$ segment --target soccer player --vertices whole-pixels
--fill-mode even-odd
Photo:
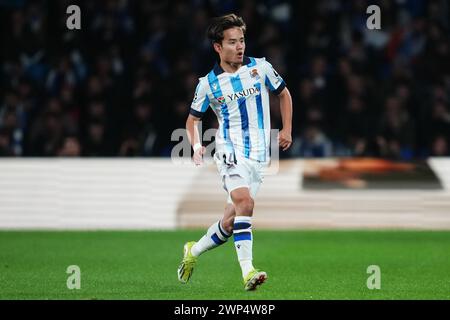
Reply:
[[[197,242],[187,242],[184,246],[184,257],[178,269],[178,280],[186,284],[191,276],[198,257],[206,251],[222,245],[233,235],[237,257],[241,267],[245,290],[254,290],[267,279],[267,273],[254,268],[252,250],[253,243],[252,230],[252,219],[255,197],[263,178],[263,171],[269,163],[270,119],[269,90],[279,97],[283,127],[278,136],[279,145],[283,151],[291,147],[292,99],[283,79],[264,58],[254,58],[245,56],[245,37],[246,25],[242,19],[234,14],[215,18],[206,32],[220,60],[207,75],[199,80],[186,124],[189,139],[194,151],[193,160],[196,165],[202,165],[205,148],[201,143],[197,126],[208,107],[212,108],[218,118],[219,126],[215,139],[216,145],[214,157],[224,188],[228,194],[228,201],[222,219],[211,225],[204,236]]]

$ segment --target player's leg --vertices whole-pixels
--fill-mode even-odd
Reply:
[[[224,215],[222,219],[212,224],[208,229],[205,235],[197,242],[193,245],[191,251],[194,256],[198,257],[203,253],[207,251],[217,247],[225,243],[231,237],[232,233],[232,228],[230,231],[230,220],[234,219],[235,212],[233,204],[227,204],[224,211]]]
[[[233,234],[234,220],[236,215],[236,211],[233,203],[232,202],[231,197],[229,197],[229,202],[228,202],[224,212],[224,215],[222,219],[222,226],[224,230],[225,231],[229,234]]]
[[[235,212],[233,204],[228,203],[224,211],[224,215],[222,219],[212,224],[208,229],[205,235],[197,242],[194,241],[188,242],[184,245],[184,252],[183,259],[178,269],[178,279],[183,283],[187,283],[192,275],[197,258],[203,253],[224,244],[232,236],[232,228],[231,224],[234,219]]]
[[[254,205],[254,201],[250,193],[249,188],[242,187],[234,190],[231,193],[231,197],[235,206],[236,214],[234,221],[233,231],[235,247],[242,272],[242,275],[244,279],[244,285],[246,290],[253,290],[267,279],[267,275],[264,271],[260,271],[254,268],[252,261],[253,259],[253,255],[252,251],[253,247],[252,222],[253,211]]]

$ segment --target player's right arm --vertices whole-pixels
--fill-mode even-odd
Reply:
[[[194,151],[193,160],[197,166],[202,164],[203,160],[203,155],[205,152],[205,147],[202,146],[198,129],[198,124],[202,119],[197,117],[190,114],[189,115],[186,122],[187,136]]]
[[[195,164],[198,165],[202,164],[203,160],[203,155],[205,152],[206,148],[202,146],[198,128],[198,124],[199,124],[203,115],[206,111],[210,104],[210,101],[207,93],[208,87],[204,80],[200,79],[195,92],[195,95],[190,108],[190,113],[187,119],[186,124],[187,135],[192,147],[193,147],[194,153],[193,159]]]

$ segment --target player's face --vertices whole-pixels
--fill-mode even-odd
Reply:
[[[237,27],[233,27],[224,31],[224,38],[220,47],[218,51],[220,56],[221,60],[227,63],[234,64],[242,64],[245,50],[245,43],[244,34],[241,28]]]

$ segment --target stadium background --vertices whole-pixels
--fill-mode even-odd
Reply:
[[[238,299],[343,299],[449,298],[450,206],[450,164],[449,155],[450,115],[449,2],[444,0],[352,1],[327,0],[310,2],[269,1],[123,1],[52,1],[0,0],[1,47],[0,52],[0,225],[1,299],[53,298]],[[237,264],[231,248],[207,254],[190,287],[180,288],[174,275],[183,242],[202,236],[203,229],[219,218],[225,196],[213,166],[174,165],[169,158],[174,143],[170,138],[174,129],[183,128],[198,78],[209,71],[216,59],[204,34],[210,17],[234,11],[247,22],[247,56],[266,57],[286,80],[294,101],[293,145],[289,152],[280,152],[279,174],[268,176],[257,198],[255,213],[255,237],[260,239],[255,255],[274,277],[267,290],[248,296],[209,279],[219,272],[225,282],[239,286]],[[307,161],[318,159],[325,162],[342,157],[372,157],[400,161],[421,161],[428,164],[440,180],[441,190],[424,190],[419,183],[415,190],[305,190],[303,182]],[[65,267],[79,263],[88,277],[81,291],[69,291],[65,286]],[[367,291],[365,267],[377,263],[388,273],[381,292]],[[66,7],[77,3],[81,9],[81,30],[66,30]],[[366,29],[367,5],[376,3],[381,9],[381,30]],[[281,121],[276,98],[272,104],[272,127],[279,128]],[[204,128],[217,126],[212,111],[204,118]],[[100,229],[109,230],[125,229],[146,231],[83,231]]]
[[[2,0],[1,97],[1,154],[13,156],[169,156],[171,148],[170,133],[183,126],[198,78],[208,73],[216,59],[209,42],[204,36],[209,17],[232,11],[240,13],[248,24],[247,55],[259,57],[265,56],[283,76],[292,92],[295,107],[294,134],[296,143],[286,157],[305,156],[324,156],[371,155],[407,159],[415,157],[444,156],[449,154],[448,142],[450,117],[448,106],[450,64],[448,36],[449,32],[448,2],[419,0],[391,1],[318,1],[311,3],[276,1],[89,1],[10,1]],[[82,9],[82,30],[69,32],[66,27],[66,7],[77,2]],[[369,4],[378,4],[381,9],[381,31],[373,31],[366,28],[366,9]],[[275,102],[272,110],[273,127],[279,127],[280,115]],[[214,126],[214,116],[211,111],[205,126]]]

